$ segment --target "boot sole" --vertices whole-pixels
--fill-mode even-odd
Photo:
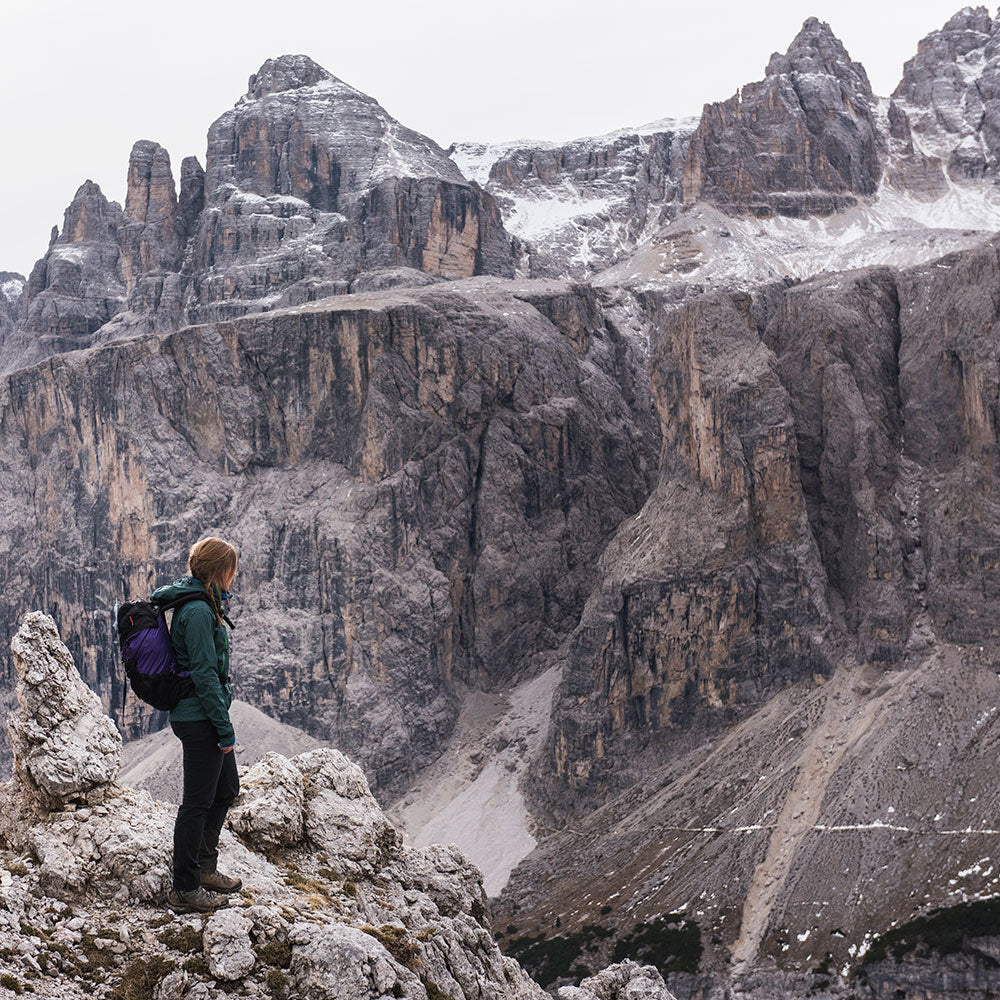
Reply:
[[[208,907],[201,907],[181,901],[174,902],[168,897],[166,904],[168,908],[177,913],[182,913],[199,912],[204,913],[213,912],[218,909],[226,907],[226,902],[222,903],[218,906]]]

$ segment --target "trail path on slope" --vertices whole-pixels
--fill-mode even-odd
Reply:
[[[865,669],[850,661],[839,666],[826,686],[823,715],[803,748],[798,764],[798,772],[774,826],[765,858],[756,868],[744,901],[740,931],[731,951],[735,972],[741,972],[754,961],[780,893],[792,869],[795,854],[802,839],[817,827],[822,803],[830,780],[848,751],[866,736],[878,719],[884,698],[858,693],[868,689],[859,686]],[[894,688],[911,671],[899,671],[891,675]]]

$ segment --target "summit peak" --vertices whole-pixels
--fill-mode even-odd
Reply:
[[[249,77],[247,97],[257,99],[272,93],[301,89],[325,80],[337,80],[334,76],[308,56],[301,54],[287,54],[265,61],[255,74]]]
[[[818,73],[836,77],[851,84],[856,91],[871,96],[871,86],[864,67],[859,63],[852,60],[846,48],[827,22],[813,16],[806,19],[785,54],[773,53],[766,69],[767,76],[791,73]]]

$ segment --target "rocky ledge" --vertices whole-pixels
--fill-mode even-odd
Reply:
[[[362,770],[337,750],[324,747],[288,759],[273,753],[241,773],[241,790],[220,841],[226,868],[245,883],[226,907],[210,915],[174,915],[162,905],[169,886],[174,807],[117,783],[121,737],[96,695],[84,684],[52,618],[38,611],[25,615],[11,645],[17,676],[17,707],[8,724],[14,756],[14,776],[0,790],[0,998],[30,992],[52,998],[149,998],[153,1000],[209,1000],[238,990],[242,997],[324,1000],[447,1000],[544,1000],[548,995],[494,941],[480,872],[453,846],[407,847],[375,801]],[[562,992],[564,1000],[670,999],[656,970],[627,961]]]

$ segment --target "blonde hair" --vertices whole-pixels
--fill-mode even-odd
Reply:
[[[204,584],[216,614],[217,620],[222,621],[224,617],[216,603],[212,586],[214,582],[222,591],[223,581],[236,571],[238,557],[236,549],[230,544],[216,537],[209,536],[196,542],[189,551],[188,565],[191,575]]]

